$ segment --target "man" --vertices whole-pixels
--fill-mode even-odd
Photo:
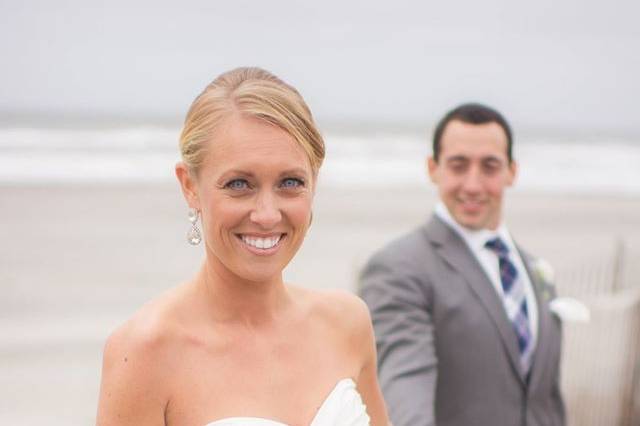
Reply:
[[[361,294],[371,310],[377,341],[381,384],[394,426],[522,426],[560,426],[565,424],[564,408],[559,388],[559,371],[561,332],[559,320],[550,313],[548,303],[554,289],[535,272],[535,261],[515,245],[503,221],[503,193],[514,181],[518,167],[512,157],[512,133],[506,120],[495,110],[479,104],[465,104],[449,112],[436,127],[433,140],[433,155],[426,160],[429,176],[438,189],[440,199],[433,216],[426,225],[392,243],[373,256],[361,275]]]

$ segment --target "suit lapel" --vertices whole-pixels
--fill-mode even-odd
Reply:
[[[519,362],[519,351],[517,345],[517,340],[512,326],[505,312],[503,304],[482,267],[462,238],[435,215],[427,225],[426,230],[427,236],[443,259],[462,276],[487,313],[498,330],[503,344],[515,374],[519,377],[524,386],[525,378],[521,370]]]
[[[531,374],[530,383],[531,388],[535,388],[539,383],[542,377],[546,360],[549,355],[549,350],[548,345],[540,345],[540,342],[546,342],[550,341],[549,336],[551,324],[550,323],[550,316],[547,304],[542,295],[540,290],[542,286],[539,278],[537,274],[533,274],[530,267],[531,258],[519,248],[518,250],[532,285],[536,300],[538,315],[538,332],[536,340],[536,345],[533,356],[533,360],[530,373]]]

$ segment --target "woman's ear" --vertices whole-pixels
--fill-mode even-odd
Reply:
[[[189,207],[200,210],[200,205],[197,193],[197,183],[195,178],[192,173],[184,162],[178,162],[175,167],[175,174],[181,186],[182,192]]]

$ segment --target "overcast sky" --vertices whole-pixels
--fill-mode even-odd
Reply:
[[[0,109],[5,114],[102,115],[143,119],[156,117],[180,120],[195,95],[218,73],[240,65],[257,65],[267,68],[300,89],[321,123],[375,122],[405,124],[430,123],[455,104],[471,100],[483,101],[499,108],[519,126],[534,129],[578,130],[640,135],[638,99],[640,95],[640,1],[537,0],[533,2],[487,0],[481,1],[360,1],[332,0],[314,1],[150,1],[41,0],[21,1],[0,0],[0,53],[2,57]]]

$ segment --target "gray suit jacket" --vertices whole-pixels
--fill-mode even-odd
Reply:
[[[539,314],[537,343],[532,368],[527,378],[520,372],[516,336],[499,297],[481,266],[460,236],[435,216],[427,225],[395,241],[374,255],[364,269],[360,283],[361,295],[371,310],[377,343],[380,382],[394,426],[502,426],[560,426],[565,424],[564,408],[559,388],[559,370],[561,335],[560,320],[549,311],[548,304],[551,293],[536,275],[529,273],[537,298]],[[525,266],[532,259],[521,253]]]

